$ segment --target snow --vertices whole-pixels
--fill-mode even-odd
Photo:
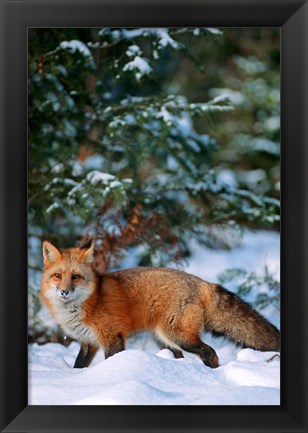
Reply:
[[[221,365],[216,369],[207,368],[197,356],[184,352],[184,359],[176,359],[168,349],[161,350],[149,333],[143,332],[129,338],[125,350],[105,360],[103,353],[100,349],[89,368],[77,369],[72,368],[80,346],[74,342],[67,347],[54,343],[29,345],[29,404],[64,405],[280,405],[280,357],[274,352],[261,352],[250,349],[241,349],[221,338],[204,335],[204,340],[216,350]],[[196,244],[192,244],[192,255],[183,269],[210,281],[217,281],[217,275],[228,268],[240,267],[250,271],[261,272],[266,264],[271,272],[279,279],[280,255],[280,246],[279,233],[260,231],[246,233],[241,243],[238,239],[234,249],[227,251],[218,251],[202,248]],[[273,308],[268,308],[262,312],[270,321],[279,327],[279,312]],[[133,259],[129,265],[134,266]]]
[[[84,43],[78,40],[73,40],[69,41],[64,41],[60,43],[60,48],[65,49],[67,49],[73,53],[78,52],[79,52],[85,56],[88,57],[92,57],[91,51],[89,49]]]
[[[199,359],[174,359],[169,349],[163,349],[155,354],[140,350],[132,349],[119,353],[104,361],[102,356],[94,360],[92,367],[84,369],[72,369],[71,366],[78,351],[78,343],[73,343],[66,349],[57,343],[48,343],[42,351],[42,346],[33,345],[30,360],[30,404],[41,404],[56,405],[61,404],[84,405],[142,405],[146,404],[163,405],[217,405],[260,404],[269,405],[276,404],[279,399],[279,358],[268,361],[273,354],[259,352],[260,356],[254,356],[253,361],[244,354],[242,360],[240,354],[250,349],[243,349],[234,360],[215,370],[205,367]]]
[[[269,153],[275,155],[279,155],[280,151],[279,146],[279,144],[267,139],[262,137],[258,137],[251,140],[251,144],[254,149],[258,151],[268,152]]]
[[[91,183],[95,185],[100,182],[107,183],[110,181],[114,180],[115,178],[114,176],[108,173],[104,173],[97,170],[95,170],[93,171],[88,173],[87,176],[87,181],[88,179]]]
[[[240,105],[244,104],[247,100],[247,98],[242,92],[231,89],[223,88],[212,88],[210,91],[210,95],[213,96],[226,95],[229,99],[231,101],[232,105]]]
[[[174,120],[174,116],[172,116],[165,106],[162,106],[161,111],[157,114],[157,118],[162,118],[167,125],[170,126],[171,126]]]
[[[52,212],[54,209],[58,209],[59,208],[59,204],[55,202],[51,204],[46,210],[46,212],[47,214]]]
[[[159,38],[158,45],[160,47],[164,47],[170,46],[174,49],[176,49],[176,50],[180,48],[180,44],[171,37],[168,32],[168,29],[161,28],[153,30]]]
[[[235,60],[238,66],[244,70],[249,74],[254,75],[254,74],[263,73],[266,69],[266,65],[262,62],[258,60],[255,56],[252,56],[248,58],[246,58],[239,56],[235,56]]]
[[[266,130],[271,132],[279,130],[280,126],[280,117],[278,116],[274,116],[267,118],[264,122],[264,126]]]
[[[145,75],[147,75],[151,73],[152,69],[147,60],[137,55],[133,60],[125,64],[123,68],[123,71],[134,71],[136,79],[139,80]]]
[[[207,30],[211,33],[217,35],[222,35],[223,33],[222,31],[216,28],[213,28],[207,27]]]
[[[124,38],[129,40],[130,39],[136,38],[142,36],[146,30],[141,28],[139,29],[129,29],[131,30],[124,29],[120,32],[119,32]],[[116,30],[111,34],[116,34],[117,30]],[[115,36],[114,39],[116,40]]]
[[[128,57],[132,57],[138,54],[139,56],[142,53],[139,46],[135,44],[130,46],[129,46],[126,52],[126,54]]]
[[[229,185],[234,188],[237,188],[238,186],[234,171],[226,168],[227,169],[224,169],[220,170],[217,176],[218,180],[218,182]]]
[[[188,261],[187,265],[183,268],[187,272],[196,275],[208,281],[214,282],[217,281],[217,275],[226,269],[235,268],[242,268],[254,272],[261,272],[266,264],[270,272],[279,280],[280,272],[280,247],[279,234],[275,232],[260,231],[256,232],[251,231],[245,234],[242,242],[239,242],[233,249],[226,251],[209,250],[205,248],[200,248],[194,241],[191,245],[193,259]],[[226,234],[222,233],[223,237]]]

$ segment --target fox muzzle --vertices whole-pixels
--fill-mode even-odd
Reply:
[[[69,290],[61,290],[60,294],[61,292],[61,296],[67,296],[69,294]]]

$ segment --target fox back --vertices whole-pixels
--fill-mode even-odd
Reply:
[[[46,240],[43,244],[44,270],[41,287],[41,297],[67,335],[71,336],[82,344],[75,366],[88,365],[98,347],[104,348],[106,357],[125,349],[125,339],[132,333],[141,330],[152,330],[162,346],[171,349],[176,357],[183,357],[181,349],[197,354],[205,364],[211,367],[218,367],[218,358],[214,350],[200,339],[201,331],[208,331],[221,335],[238,344],[260,350],[279,350],[279,331],[249,305],[234,294],[219,286],[179,270],[164,268],[134,268],[108,273],[101,277],[92,270],[94,244],[89,248],[74,248],[61,251]]]

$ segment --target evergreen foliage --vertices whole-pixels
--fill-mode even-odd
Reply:
[[[221,94],[206,102],[189,101],[185,95],[169,93],[168,81],[175,62],[181,62],[181,56],[194,58],[187,42],[212,43],[211,50],[220,50],[216,40],[223,37],[218,29],[33,29],[30,34],[29,77],[29,214],[30,232],[47,237],[54,237],[61,245],[74,243],[82,237],[95,237],[103,241],[105,248],[113,249],[104,242],[109,235],[113,243],[127,231],[126,244],[146,243],[153,254],[167,252],[170,259],[178,259],[187,248],[187,240],[195,237],[204,244],[212,245],[211,227],[216,225],[271,225],[279,220],[279,202],[271,197],[257,195],[248,188],[239,188],[224,181],[213,163],[213,153],[219,149],[217,143],[210,135],[196,132],[193,119],[202,116],[204,120],[220,112],[219,123],[232,109],[228,95]]]

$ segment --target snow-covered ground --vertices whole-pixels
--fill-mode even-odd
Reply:
[[[207,368],[196,355],[184,352],[185,359],[174,359],[173,355],[168,349],[160,350],[149,333],[141,333],[133,336],[127,341],[127,349],[105,360],[103,352],[99,351],[89,368],[79,369],[72,368],[80,346],[76,343],[72,343],[67,347],[54,343],[39,346],[35,344],[29,346],[29,404],[38,405],[265,405],[280,405],[280,358],[275,352],[260,352],[249,349],[240,349],[221,338],[214,338],[206,334],[203,339],[215,349],[219,357],[220,366],[216,369]],[[193,254],[184,270],[211,281],[217,281],[217,274],[228,268],[235,267],[262,273],[265,263],[278,280],[280,269],[280,243],[278,234],[269,232],[246,233],[242,243],[230,251],[215,252],[193,245]],[[272,306],[261,312],[274,324],[279,327],[279,312]]]

